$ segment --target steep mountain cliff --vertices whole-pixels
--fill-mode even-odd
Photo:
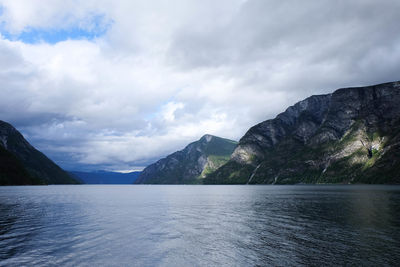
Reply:
[[[242,137],[229,162],[205,178],[204,183],[253,184],[319,183],[400,183],[400,82],[394,82],[365,87],[340,89],[331,94],[312,96],[290,107],[274,119],[265,121],[253,127]]]
[[[201,139],[188,145],[182,150],[174,153],[150,165],[143,170],[135,183],[138,184],[186,184],[201,183],[206,174],[215,170],[228,161],[238,142],[210,135],[204,135]]]
[[[0,121],[0,184],[64,184],[79,183],[57,165],[42,153],[29,144],[21,134],[12,126],[6,122]]]

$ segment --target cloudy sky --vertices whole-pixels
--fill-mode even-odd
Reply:
[[[199,138],[207,133],[237,140],[254,124],[274,117],[288,106],[310,95],[326,93],[341,87],[366,85],[396,80],[400,80],[400,0],[309,0],[305,1],[231,0],[148,0],[144,1],[90,0],[0,0],[0,119],[12,123],[35,146],[64,168],[70,170],[128,170],[139,169]]]

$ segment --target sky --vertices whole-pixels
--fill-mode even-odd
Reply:
[[[138,170],[198,139],[206,133],[237,140],[252,126],[267,119],[271,119],[291,105],[311,95],[329,93],[338,88],[376,84],[400,79],[400,0],[309,0],[305,1],[235,0],[148,0],[144,1],[124,0],[0,0],[0,119],[9,122],[22,132],[26,139],[66,170],[106,170],[119,171]]]

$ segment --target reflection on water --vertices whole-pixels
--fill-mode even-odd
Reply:
[[[396,186],[114,186],[66,186],[0,187],[0,266],[50,266],[95,266],[181,266],[202,265],[206,266],[259,265],[290,266],[296,265],[368,265],[372,266],[397,265],[400,260],[400,187]]]

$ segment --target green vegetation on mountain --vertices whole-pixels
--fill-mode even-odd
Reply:
[[[199,140],[190,144],[180,151],[178,151],[168,156],[145,168],[135,183],[140,184],[195,184],[202,183],[203,178],[208,174],[211,173],[228,161],[238,142],[210,135],[205,135]]]
[[[240,141],[229,162],[210,174],[204,179],[204,183],[211,184],[282,184],[305,183],[400,183],[400,104],[400,83],[394,82],[369,87],[351,88],[340,89],[331,94],[310,97],[292,106],[272,120],[265,121],[251,128]]]
[[[34,184],[33,180],[29,173],[24,167],[20,161],[11,153],[6,150],[0,146],[0,185],[9,185],[16,184],[20,185],[29,184]]]

